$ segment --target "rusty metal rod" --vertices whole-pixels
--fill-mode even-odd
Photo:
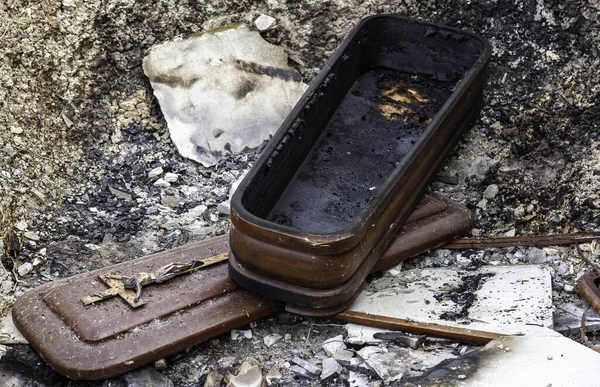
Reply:
[[[483,345],[495,339],[497,339],[507,335],[491,332],[481,331],[456,327],[445,326],[437,324],[417,322],[408,320],[353,311],[344,311],[332,317],[336,320],[384,329],[397,330],[417,334],[425,334],[438,337],[443,338]]]
[[[452,249],[486,248],[493,247],[537,246],[560,245],[565,245],[579,243],[588,243],[594,240],[600,239],[600,232],[593,232],[589,233],[557,234],[550,235],[536,236],[495,237],[487,238],[486,237],[476,238],[461,238],[443,246],[443,248]]]

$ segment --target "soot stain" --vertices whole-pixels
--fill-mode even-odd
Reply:
[[[438,302],[449,300],[455,303],[459,309],[457,312],[445,312],[440,315],[440,319],[450,321],[454,321],[466,318],[468,317],[470,307],[472,306],[477,299],[476,291],[480,289],[487,279],[494,276],[494,273],[482,273],[478,274],[468,275],[462,277],[462,282],[454,289],[444,293],[435,295],[434,297]]]
[[[235,91],[234,96],[236,100],[240,100],[242,99],[257,88],[257,84],[256,83],[249,80],[244,80]]]

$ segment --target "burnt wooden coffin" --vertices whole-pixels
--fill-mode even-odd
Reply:
[[[297,311],[316,309],[333,310],[350,301],[401,227],[451,150],[478,116],[491,48],[485,40],[472,33],[398,16],[379,15],[363,19],[342,43],[282,125],[234,195],[231,203],[230,258],[230,276],[241,286],[258,293],[290,304]]]

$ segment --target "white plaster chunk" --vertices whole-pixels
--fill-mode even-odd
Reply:
[[[550,273],[546,268],[538,265],[531,266],[485,266],[473,271],[448,268],[413,269],[392,277],[383,277],[369,284],[349,309],[351,311],[448,326],[506,334],[519,334],[527,332],[534,325],[553,328],[552,286]],[[476,298],[468,310],[468,316],[456,320],[441,319],[441,314],[460,311],[461,307],[451,300],[438,297],[461,284],[465,276],[493,273],[494,275],[480,281],[479,289],[475,291]],[[368,334],[354,334],[367,342],[372,338],[373,331],[369,330]]]
[[[149,78],[168,125],[171,137],[181,155],[199,162],[208,167],[216,164],[224,155],[258,147],[275,132],[307,88],[301,81],[300,75],[287,66],[288,57],[284,50],[263,40],[257,31],[250,31],[247,26],[241,25],[230,29],[211,31],[185,39],[155,46],[144,59],[143,66],[145,73]]]
[[[328,355],[341,362],[347,363],[353,358],[354,354],[352,351],[348,350],[344,342],[342,334],[326,340],[322,345],[323,348]]]
[[[274,27],[276,23],[276,19],[270,16],[265,14],[261,14],[254,22],[255,27],[260,31],[262,32]]]
[[[348,335],[344,341],[349,344],[354,345],[375,345],[379,344],[383,342],[383,340],[374,337],[375,334],[381,332],[391,332],[391,331],[379,328],[360,325],[358,324],[348,323],[345,327]]]

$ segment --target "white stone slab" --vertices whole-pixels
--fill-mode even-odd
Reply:
[[[287,65],[288,57],[283,48],[267,43],[257,31],[250,31],[246,25],[238,27],[211,31],[181,40],[166,43],[153,47],[144,59],[143,65],[145,73],[149,78],[155,94],[168,125],[171,137],[181,155],[199,162],[206,166],[212,166],[228,152],[236,153],[248,148],[257,148],[275,132],[307,88],[300,76]]]
[[[436,381],[437,385],[450,386],[480,387],[497,386],[526,387],[534,386],[573,387],[593,387],[599,385],[600,377],[600,354],[588,348],[549,329],[541,328],[533,328],[524,336],[506,336],[488,343],[482,350],[476,353],[475,371],[462,374],[459,369]]]
[[[396,275],[388,275],[374,281],[368,285],[348,310],[415,321],[506,334],[521,334],[526,332],[533,326],[553,327],[553,310],[550,273],[546,268],[536,265],[528,266],[485,266],[473,271],[448,268],[415,269],[401,272]],[[468,310],[468,316],[459,320],[453,321],[440,318],[444,313],[456,312],[460,309],[454,301],[438,297],[456,288],[469,276],[493,274],[493,276],[481,280],[479,289],[475,291],[476,299]],[[372,338],[373,330],[369,330],[365,339],[367,343]]]

